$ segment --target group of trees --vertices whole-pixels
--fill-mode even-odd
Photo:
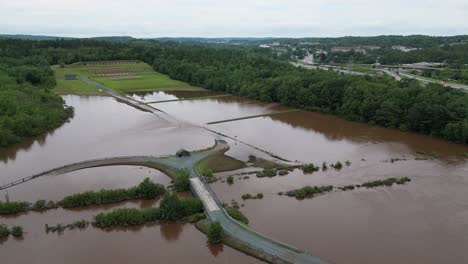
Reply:
[[[51,90],[55,85],[55,79],[47,61],[38,56],[31,55],[28,49],[15,46],[7,41],[0,41],[0,148],[4,148],[25,138],[37,135],[57,127],[70,118],[73,114],[73,108],[65,106],[62,98],[54,94]]]
[[[95,216],[95,220],[94,224],[99,227],[127,226],[140,225],[148,222],[152,222],[160,220],[179,220],[193,215],[203,213],[203,207],[202,203],[199,199],[191,197],[185,198],[179,198],[175,192],[169,192],[164,195],[160,203],[159,207],[154,207],[138,209],[134,208],[121,208],[105,213],[101,213]]]

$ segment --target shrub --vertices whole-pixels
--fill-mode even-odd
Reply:
[[[400,178],[389,178],[382,180],[378,180],[366,182],[362,184],[363,187],[370,188],[381,186],[390,186],[396,183],[397,184],[401,185],[411,181],[411,179],[407,177],[404,177]]]
[[[221,224],[217,221],[212,223],[211,222],[208,228],[207,236],[210,243],[215,244],[221,243],[224,237],[224,231],[222,228]]]
[[[160,195],[162,195],[165,191],[164,186],[160,184],[155,183],[148,178],[146,178],[136,187],[131,189],[131,198],[134,199],[153,199]]]
[[[333,190],[333,186],[332,185],[328,185],[326,186],[305,186],[305,187],[289,191],[286,194],[289,196],[300,198],[304,198],[308,196],[312,197],[317,194],[320,194],[325,192],[329,192]]]
[[[163,219],[171,220],[175,220],[179,219],[184,216],[183,211],[184,209],[181,201],[175,192],[169,192],[171,193],[166,193],[163,197],[160,203],[160,207],[161,217]]]
[[[346,166],[350,166],[351,165],[351,161],[348,160],[345,162]]]
[[[303,172],[306,173],[311,173],[319,170],[319,167],[315,167],[314,164],[310,163],[310,164],[303,165],[302,168]]]
[[[256,176],[260,178],[265,177],[275,177],[277,174],[277,169],[264,169],[263,171],[259,172],[257,172]]]
[[[14,214],[28,211],[30,207],[30,203],[26,202],[4,202],[0,201],[0,215]]]
[[[57,206],[54,201],[50,201],[46,202],[46,200],[37,200],[32,206],[31,210],[36,211],[44,211],[50,209],[57,208]]]
[[[188,170],[186,169],[182,169],[184,170],[179,170],[176,172],[176,176],[174,182],[174,189],[179,192],[182,191],[189,191],[190,189],[190,174]]]
[[[22,237],[23,235],[23,228],[20,226],[13,226],[11,232],[11,234],[15,237]]]
[[[250,194],[244,194],[240,197],[244,200],[251,199],[252,197],[252,195]]]
[[[0,238],[5,238],[9,236],[10,234],[10,232],[7,226],[6,225],[0,224]]]
[[[341,170],[343,166],[341,162],[339,161],[336,162],[336,163],[332,165],[333,168],[337,170]]]
[[[95,216],[95,225],[99,227],[124,226],[140,225],[146,222],[144,213],[143,215],[143,210],[132,208],[119,208],[107,213],[101,213]]]
[[[211,168],[207,168],[206,170],[205,168],[202,174],[205,176],[210,178],[213,177],[213,170]]]
[[[326,171],[328,168],[327,164],[325,163],[327,162],[323,162],[322,165],[322,171]]]
[[[150,207],[152,208],[146,208],[142,209],[143,216],[145,220],[145,222],[153,222],[161,219],[162,218],[162,214],[161,213],[160,208]]]
[[[203,212],[203,205],[200,199],[192,197],[182,198],[181,200],[183,211],[183,217]]]
[[[234,180],[233,176],[229,176],[228,178],[227,176],[227,183],[229,184],[233,184]]]
[[[249,224],[249,220],[248,219],[241,211],[236,208],[232,207],[225,208],[225,209],[229,216],[230,216],[234,219],[238,221],[247,225]]]
[[[81,193],[71,195],[64,197],[60,202],[59,200],[59,205],[65,208],[83,207],[93,205],[97,205],[110,203],[119,202],[131,199],[152,199],[157,197],[165,192],[164,185],[153,183],[149,178],[145,178],[138,186],[127,189],[121,189],[107,190],[103,189],[97,192],[93,191],[89,191]]]
[[[263,193],[258,193],[256,197],[258,199],[263,199],[264,196]]]

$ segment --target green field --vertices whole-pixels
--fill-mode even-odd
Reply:
[[[60,95],[72,94],[79,95],[105,95],[107,94],[101,92],[93,86],[90,85],[84,82],[77,80],[67,80],[69,81],[61,80],[57,80],[57,84],[54,89],[54,92]]]
[[[69,65],[62,68],[54,68],[56,78],[63,79],[66,74],[76,74],[82,77],[86,77],[92,80],[116,91],[123,92],[151,91],[172,90],[181,90],[192,91],[203,90],[202,88],[194,87],[184,82],[174,80],[163,74],[153,71],[152,67],[145,63],[140,62],[136,64],[94,65],[87,66],[78,64]],[[79,81],[57,80],[56,92],[60,94],[69,94],[92,95],[101,94],[96,89],[90,90],[89,85],[85,84],[81,85]],[[126,78],[116,79],[109,76],[102,76],[98,73],[94,73],[91,71],[104,71],[119,71],[112,74],[132,74],[133,76]]]

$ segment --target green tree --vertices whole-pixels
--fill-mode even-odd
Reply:
[[[190,174],[187,168],[182,170],[178,170],[176,173],[176,176],[174,182],[174,189],[177,191],[189,191],[190,189]]]
[[[209,224],[207,236],[208,237],[208,241],[213,244],[217,244],[221,243],[224,238],[224,231],[221,225],[218,221],[216,221]]]

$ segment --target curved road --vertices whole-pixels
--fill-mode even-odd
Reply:
[[[69,172],[88,168],[105,166],[120,165],[137,165],[155,168],[164,172],[169,175],[174,175],[177,170],[185,168],[189,169],[190,175],[191,190],[203,203],[208,218],[212,221],[219,221],[226,233],[246,246],[258,252],[260,256],[264,256],[263,259],[268,259],[274,263],[293,263],[316,264],[325,264],[325,262],[316,257],[311,256],[294,247],[275,240],[258,233],[236,221],[227,214],[218,198],[196,169],[197,162],[211,155],[225,152],[230,148],[226,141],[217,139],[214,147],[204,150],[192,152],[190,156],[186,157],[166,156],[167,157],[144,156],[129,156],[98,159],[90,160],[71,164],[50,170],[30,176],[0,187],[0,190],[9,188],[42,177],[61,174]]]

